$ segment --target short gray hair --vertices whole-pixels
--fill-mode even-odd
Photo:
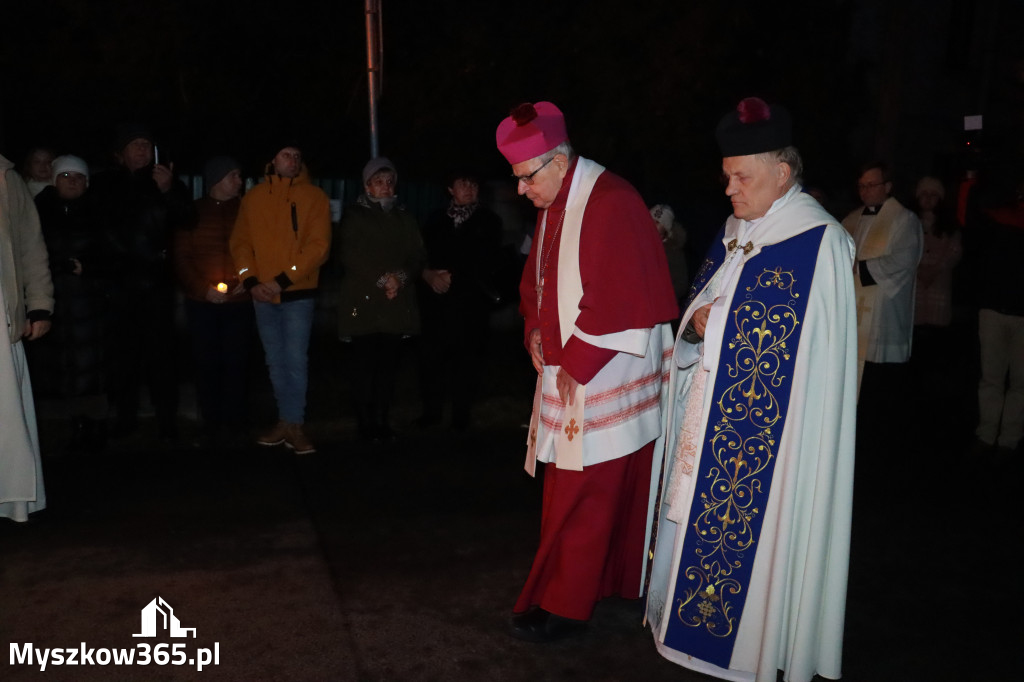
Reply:
[[[565,155],[570,162],[575,158],[575,152],[569,140],[567,139],[559,144],[555,147],[542,155],[546,162],[551,159],[560,154]]]
[[[791,168],[791,177],[794,182],[798,182],[803,175],[803,163],[798,149],[791,145],[780,149],[768,152],[764,152],[754,155],[761,161],[768,164],[779,163],[785,163]]]

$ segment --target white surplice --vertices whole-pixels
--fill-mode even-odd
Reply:
[[[861,343],[860,359],[864,361],[879,363],[904,363],[910,358],[912,339],[917,268],[923,253],[923,231],[919,218],[890,196],[876,215],[865,214],[863,208],[854,211],[843,220],[843,225],[853,237],[857,248],[857,261],[865,261],[867,269],[876,285],[861,286],[859,271],[856,279]]]
[[[575,326],[583,291],[579,262],[580,237],[584,214],[591,191],[605,168],[581,156],[569,190],[558,256],[558,307],[562,346],[574,335],[593,346],[618,352],[586,385],[578,385],[571,407],[561,401],[556,383],[559,365],[546,365],[538,382],[528,441],[527,471],[533,475],[535,461],[554,464],[560,468],[576,470],[628,455],[658,438],[663,429],[661,406],[664,391],[663,380],[671,337],[670,324],[660,324],[648,329],[633,329],[597,336],[587,334]]]

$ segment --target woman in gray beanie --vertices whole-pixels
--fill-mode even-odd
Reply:
[[[369,160],[363,170],[364,192],[353,205],[346,209],[340,228],[341,242],[339,257],[343,271],[339,305],[339,337],[352,343],[354,396],[360,438],[372,440],[390,440],[393,436],[389,423],[389,412],[400,356],[400,339],[419,333],[420,326],[415,281],[420,277],[426,258],[421,236],[414,217],[399,203],[396,192],[397,174],[391,161],[384,156]]]

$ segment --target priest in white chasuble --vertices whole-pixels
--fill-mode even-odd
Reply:
[[[712,246],[693,284],[671,360],[667,446],[652,544],[647,616],[659,653],[678,664],[721,679],[774,682],[780,668],[792,682],[808,682],[816,674],[832,679],[840,677],[852,506],[856,401],[856,316],[853,280],[854,244],[846,230],[798,185],[802,162],[792,142],[792,121],[785,108],[749,97],[720,121],[716,133],[722,154],[722,168],[733,210]]]

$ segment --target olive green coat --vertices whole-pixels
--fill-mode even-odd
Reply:
[[[346,208],[340,227],[340,248],[337,255],[343,271],[339,303],[339,338],[376,333],[412,335],[419,333],[420,325],[415,282],[421,275],[425,262],[425,252],[419,229],[413,216],[401,206],[386,212],[362,196],[358,203]],[[390,272],[404,282],[393,300],[386,297],[383,281]]]

